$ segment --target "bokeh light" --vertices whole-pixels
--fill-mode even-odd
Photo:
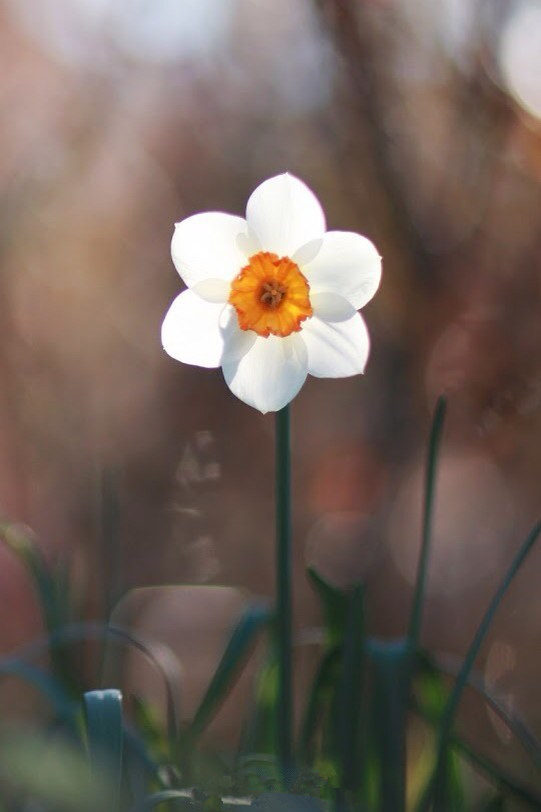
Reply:
[[[207,55],[221,46],[227,26],[235,12],[237,0],[184,0],[180,2],[173,0],[51,0],[37,6],[31,1],[11,2],[11,10],[35,39],[56,58],[97,68],[109,49],[116,49],[125,57],[140,61],[160,62],[192,60]]]
[[[500,62],[503,75],[510,92],[518,103],[529,113],[537,118],[541,118],[541,5],[537,2],[519,2],[511,14],[503,33],[500,50]]]
[[[442,458],[438,478],[438,487],[429,578],[427,584],[428,594],[453,598],[480,588],[494,579],[501,570],[506,557],[506,547],[513,530],[514,510],[505,481],[498,469],[489,459],[478,456],[455,454]],[[423,494],[423,473],[421,467],[411,473],[401,487],[391,515],[390,540],[393,558],[401,573],[412,585],[415,581],[421,534],[421,509]]]

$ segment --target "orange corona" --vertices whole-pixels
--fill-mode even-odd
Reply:
[[[236,309],[239,325],[244,330],[254,330],[259,336],[267,337],[271,334],[283,337],[300,330],[302,321],[312,316],[313,311],[310,303],[308,282],[296,264],[289,257],[279,257],[275,254],[267,252],[260,252],[250,257],[248,263],[232,281],[229,301]]]

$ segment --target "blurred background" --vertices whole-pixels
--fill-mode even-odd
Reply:
[[[364,312],[373,343],[366,376],[336,381],[311,379],[294,402],[295,608],[299,636],[320,622],[304,572],[307,563],[341,586],[367,581],[370,631],[389,638],[403,633],[417,563],[424,458],[432,408],[440,392],[449,398],[424,630],[424,642],[433,651],[460,658],[520,540],[540,511],[541,437],[541,5],[535,0],[68,0],[0,0],[0,502],[3,518],[30,525],[47,555],[67,554],[82,616],[102,619],[129,588],[187,584],[186,590],[144,590],[124,600],[137,627],[170,643],[194,668],[186,677],[187,710],[199,695],[245,594],[273,594],[273,421],[234,399],[218,372],[180,365],[164,354],[158,337],[164,313],[181,286],[168,252],[174,222],[203,209],[243,213],[248,194],[264,178],[287,170],[305,180],[321,199],[330,227],[361,232],[374,241],[385,261],[382,288]],[[478,664],[487,684],[541,736],[540,552],[531,558],[507,597]],[[5,653],[40,633],[39,616],[25,575],[10,551],[0,549],[0,648]],[[470,740],[520,774],[527,769],[516,746],[490,713],[469,697],[462,725]],[[117,518],[104,534],[111,493]],[[220,723],[226,739],[232,720]]]

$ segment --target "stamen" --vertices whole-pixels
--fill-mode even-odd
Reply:
[[[260,297],[260,301],[274,309],[279,305],[287,291],[287,288],[283,285],[275,281],[267,281],[262,286],[262,293]]]

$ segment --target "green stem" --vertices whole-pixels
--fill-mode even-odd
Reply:
[[[394,641],[370,640],[369,650],[373,664],[374,682],[373,716],[374,736],[378,754],[379,793],[378,812],[403,812],[406,808],[406,746],[408,693],[411,662],[409,646],[406,638]]]
[[[429,554],[431,541],[436,482],[436,470],[446,411],[446,400],[441,396],[437,402],[433,419],[430,437],[425,482],[425,496],[422,529],[422,541],[408,634],[410,649],[412,653],[416,652],[419,643]]]
[[[464,660],[443,714],[439,729],[439,737],[436,754],[436,763],[433,776],[421,801],[418,812],[428,812],[431,801],[434,797],[434,809],[443,808],[439,805],[439,799],[445,795],[445,780],[444,769],[446,756],[452,732],[452,727],[457,709],[481,646],[485,639],[497,610],[510,585],[541,534],[541,522],[538,522],[527,537],[517,553],[502,580],[478,628]]]
[[[292,764],[292,720],[293,716],[292,693],[292,594],[291,585],[292,561],[291,538],[291,472],[290,449],[290,422],[289,407],[286,406],[276,414],[276,430],[275,439],[276,461],[276,593],[276,635],[278,662],[278,676],[277,735],[278,755],[284,781],[287,786]]]

